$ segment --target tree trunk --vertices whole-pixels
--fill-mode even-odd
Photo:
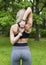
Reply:
[[[35,24],[36,24],[36,31],[35,36],[35,40],[39,41],[39,37],[40,39],[39,34],[39,24],[37,24],[37,20]],[[39,0],[36,0],[36,14],[40,15],[39,14],[39,7],[38,9]]]
[[[35,36],[35,40],[39,41],[40,37],[39,28],[39,26],[40,25],[36,24],[36,29]]]

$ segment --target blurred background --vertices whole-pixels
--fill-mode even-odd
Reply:
[[[0,65],[10,65],[10,59],[12,48],[12,46],[9,39],[10,28],[11,26],[12,25],[16,23],[16,15],[19,10],[23,8],[27,9],[27,7],[31,7],[32,8],[33,18],[33,23],[32,30],[30,34],[28,44],[29,42],[29,46],[31,50],[32,54],[32,59],[33,57],[32,61],[32,65],[46,65],[46,0],[0,0]],[[22,64],[22,62],[19,63]]]

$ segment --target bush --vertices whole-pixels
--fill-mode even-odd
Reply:
[[[1,25],[0,30],[3,31],[1,32],[5,34],[5,36],[9,36],[9,34],[10,26],[15,23],[15,21],[8,11],[0,11],[1,15],[0,16],[0,27]]]
[[[32,30],[30,34],[29,38],[34,38],[35,36],[35,28],[32,28]]]
[[[44,29],[40,29],[39,34],[40,32],[40,37],[45,38],[46,38],[46,30]],[[35,34],[36,30],[37,29],[33,28],[30,34],[29,38],[35,38]]]
[[[41,37],[42,37],[46,38],[46,30],[45,29],[41,29],[40,31]]]

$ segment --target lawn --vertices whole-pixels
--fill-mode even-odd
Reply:
[[[32,65],[46,65],[46,39],[40,39],[40,41],[36,41],[33,39],[29,39],[28,42],[28,44],[30,48],[30,50],[32,54]],[[9,37],[4,37],[0,36],[0,65],[10,65],[10,61],[12,48],[12,45],[10,44]]]

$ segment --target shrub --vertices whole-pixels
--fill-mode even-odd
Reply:
[[[29,38],[34,38],[35,36],[35,28],[32,28],[32,30],[30,34]]]
[[[0,30],[1,30],[3,34],[4,32],[7,37],[9,34],[9,30],[11,25],[15,23],[15,21],[8,11],[0,11],[1,15],[0,16],[0,24],[1,26]]]
[[[46,38],[46,30],[45,29],[41,29],[40,31],[41,37],[42,37]]]

